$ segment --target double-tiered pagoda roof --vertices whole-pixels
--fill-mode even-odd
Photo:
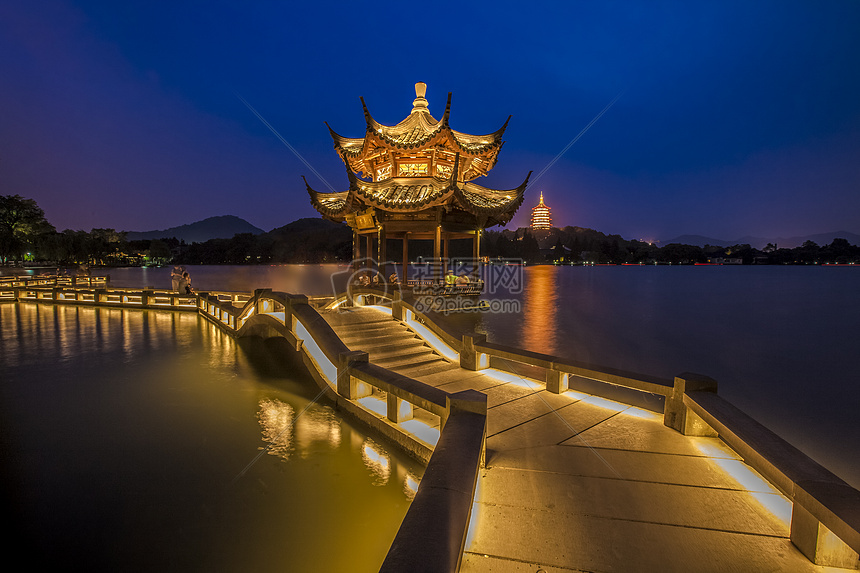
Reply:
[[[462,221],[469,219],[484,227],[505,223],[510,220],[522,202],[528,178],[517,188],[506,190],[493,189],[471,182],[477,178],[486,175],[496,163],[508,121],[498,130],[486,135],[471,135],[451,129],[449,123],[451,99],[450,93],[441,121],[430,114],[425,96],[426,86],[420,82],[416,87],[416,95],[410,115],[396,125],[386,126],[373,119],[363,99],[362,104],[367,127],[364,138],[350,138],[341,136],[329,127],[335,149],[345,164],[350,184],[346,191],[338,193],[318,192],[306,184],[313,206],[325,217],[337,221],[348,220],[350,215],[371,209],[393,214],[417,213],[438,208]]]

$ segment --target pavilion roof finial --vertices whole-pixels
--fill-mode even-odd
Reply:
[[[410,113],[425,112],[429,113],[428,107],[428,103],[425,97],[426,93],[426,84],[423,82],[419,82],[415,84],[415,89],[416,97],[413,102],[413,109]]]

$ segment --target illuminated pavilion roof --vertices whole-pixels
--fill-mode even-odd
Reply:
[[[346,192],[318,193],[305,182],[314,207],[327,218],[341,221],[348,215],[371,207],[390,213],[413,213],[438,207],[462,211],[482,220],[486,226],[507,223],[521,204],[528,178],[517,188],[506,190],[491,189],[472,182],[475,178],[486,175],[494,166],[503,143],[502,138],[510,117],[499,130],[487,135],[471,135],[450,129],[449,122],[451,98],[450,92],[442,120],[435,119],[429,112],[423,83],[418,83],[411,113],[404,120],[393,126],[386,126],[373,119],[363,99],[361,99],[367,126],[364,138],[349,138],[339,135],[329,127],[335,149],[345,164],[350,184]]]

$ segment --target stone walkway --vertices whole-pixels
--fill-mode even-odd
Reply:
[[[488,394],[487,468],[482,470],[461,572],[716,572],[808,572],[839,571],[812,565],[789,541],[790,504],[717,438],[688,438],[664,426],[660,415],[571,391],[556,396],[535,381],[499,372],[462,370],[425,346],[416,334],[386,314],[367,308],[324,314],[349,348],[369,351],[371,361],[450,392],[472,388]]]

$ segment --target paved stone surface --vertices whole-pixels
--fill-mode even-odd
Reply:
[[[664,426],[659,415],[573,392],[555,396],[534,380],[501,381],[486,374],[462,370],[431,351],[418,366],[413,362],[391,368],[449,392],[473,388],[488,394],[487,467],[481,472],[470,534],[462,564],[462,572],[658,572],[662,573],[719,572],[818,572],[838,570],[814,566],[789,542],[789,501],[771,489],[718,438],[688,438]],[[326,317],[339,333],[361,331],[363,324],[384,318],[391,324],[374,328],[401,332],[403,342],[415,340],[414,332],[383,314],[366,308]],[[346,344],[356,350],[367,337],[355,336]],[[371,360],[399,350],[395,345],[370,356]]]

